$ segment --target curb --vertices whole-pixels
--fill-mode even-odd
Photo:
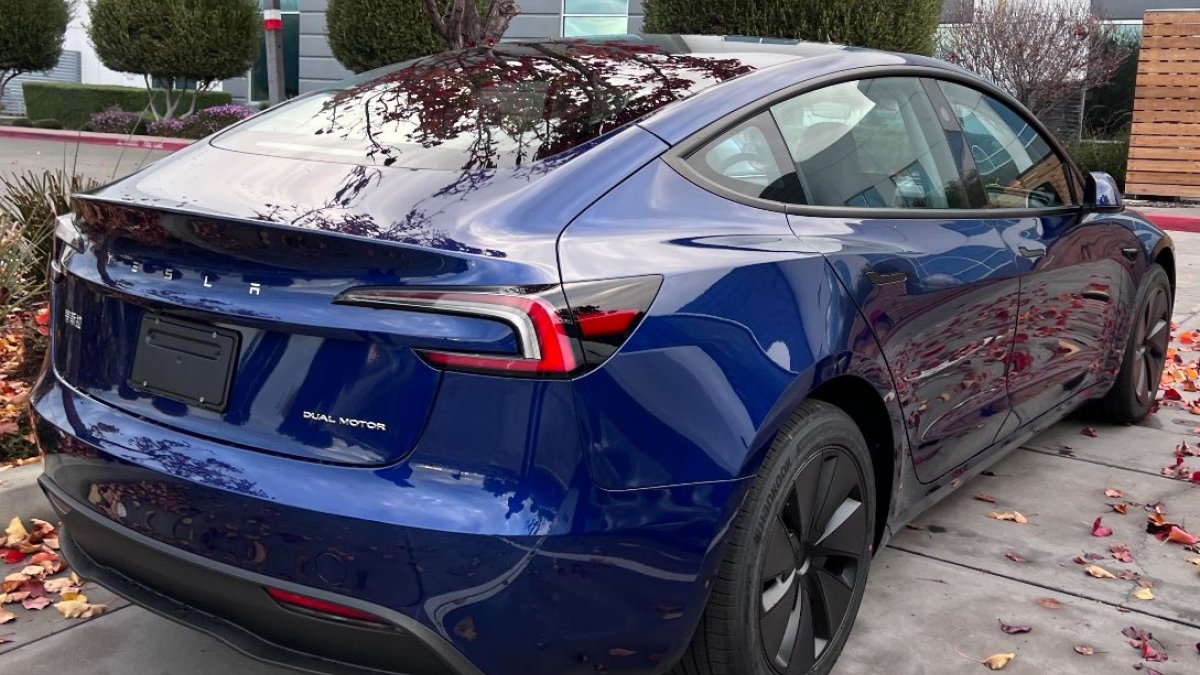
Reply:
[[[6,526],[11,518],[18,516],[27,523],[30,518],[37,518],[51,522],[58,520],[36,481],[42,473],[43,467],[41,461],[0,472],[0,518]]]
[[[175,152],[191,145],[194,141],[187,139],[165,138],[145,136],[109,134],[90,132],[25,128],[21,127],[0,126],[0,138],[71,143]]]
[[[1165,230],[1200,233],[1200,217],[1194,216],[1186,216],[1176,215],[1158,212],[1148,212],[1142,211],[1143,215],[1149,220],[1161,229]]]

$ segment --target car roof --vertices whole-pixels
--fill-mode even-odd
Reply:
[[[515,41],[517,44],[530,45],[585,41],[600,46],[611,44],[615,51],[623,44],[645,43],[668,53],[715,60],[733,60],[749,67],[749,73],[717,84],[680,101],[664,106],[638,123],[670,144],[675,144],[719,119],[772,94],[808,81],[858,69],[902,68],[909,67],[940,71],[957,78],[978,81],[978,77],[956,65],[924,56],[889,52],[837,44],[778,38],[730,35],[725,36],[639,33],[626,35]],[[879,76],[879,71],[874,69],[871,76]]]

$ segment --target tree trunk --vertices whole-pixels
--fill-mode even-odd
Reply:
[[[163,119],[158,110],[155,101],[155,95],[152,80],[150,76],[147,74],[143,76],[146,88],[148,93],[149,107],[156,122]]]

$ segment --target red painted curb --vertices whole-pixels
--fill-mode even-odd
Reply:
[[[1192,216],[1187,216],[1159,213],[1152,213],[1142,212],[1145,217],[1160,228],[1165,230],[1200,233],[1200,217]]]
[[[193,140],[129,135],[109,134],[90,132],[25,128],[21,127],[0,126],[0,138],[15,138],[25,140],[33,140],[132,148],[172,152],[180,150],[192,144]]]

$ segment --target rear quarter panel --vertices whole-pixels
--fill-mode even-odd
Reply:
[[[594,480],[605,489],[622,489],[742,478],[754,474],[780,425],[813,388],[837,376],[865,378],[887,401],[896,439],[904,437],[890,376],[867,326],[819,252],[808,248],[792,232],[784,214],[740,205],[697,187],[660,160],[647,165],[582,214],[565,232],[558,247],[564,282],[648,274],[664,275],[663,287],[643,323],[622,349],[600,369],[575,381],[585,448]]]

